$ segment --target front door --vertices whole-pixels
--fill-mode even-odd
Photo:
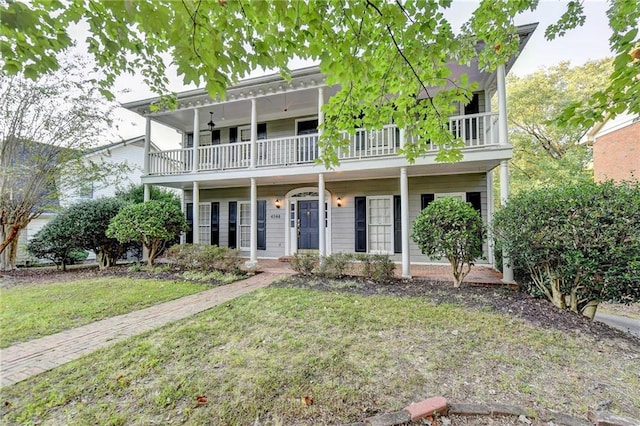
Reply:
[[[319,249],[319,217],[318,200],[300,200],[298,203],[298,249],[305,250],[315,250]]]

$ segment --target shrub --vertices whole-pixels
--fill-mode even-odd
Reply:
[[[474,263],[474,259],[482,256],[482,246],[485,236],[485,230],[479,213],[473,208],[471,204],[453,197],[448,197],[435,200],[422,210],[414,222],[412,238],[419,247],[422,253],[428,256],[434,256],[445,257],[451,264],[455,287],[459,287]]]
[[[575,185],[533,190],[519,194],[510,199],[505,207],[496,213],[494,220],[495,233],[514,266],[525,269],[530,277],[528,292],[544,294],[556,307],[582,313],[592,318],[598,302],[604,300],[628,303],[640,300],[640,186],[608,182],[603,184],[586,183]]]
[[[53,262],[59,268],[66,271],[66,266],[73,263],[75,259],[79,259],[79,255],[82,251],[73,238],[69,238],[73,229],[73,223],[63,211],[34,235],[27,245],[27,251],[33,256],[37,258],[47,259]]]
[[[388,255],[375,254],[371,257],[371,261],[369,262],[370,268],[370,274],[369,278],[376,282],[380,282],[385,283],[391,282],[395,277],[395,266],[394,262],[390,259]]]
[[[201,245],[183,244],[172,246],[167,252],[167,258],[180,268],[190,270],[198,270],[208,272],[216,271],[239,272],[239,261],[237,255],[237,250],[221,247],[214,245]]]
[[[312,275],[317,268],[319,264],[319,256],[315,254],[303,253],[296,253],[293,257],[291,263],[292,268],[297,272],[303,275],[308,276]]]
[[[148,251],[148,265],[152,266],[155,259],[164,249],[166,244],[170,242],[181,232],[188,230],[188,226],[181,210],[174,202],[153,201],[129,205],[121,209],[111,221],[105,235],[111,238],[115,238],[121,242],[141,242]]]
[[[331,278],[339,278],[345,276],[345,271],[349,265],[353,262],[354,258],[353,254],[347,253],[333,253],[332,255],[326,256],[320,266],[319,275],[325,276]]]

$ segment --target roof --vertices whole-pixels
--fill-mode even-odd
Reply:
[[[286,81],[279,72],[267,75],[245,79],[227,89],[227,99],[233,99],[237,96],[245,98],[252,88],[257,88],[265,86],[265,89],[257,91],[258,95],[268,95],[274,92],[282,91],[282,86]],[[318,65],[292,70],[290,76],[292,80],[299,80],[302,87],[324,86],[324,77]],[[517,27],[517,33],[520,38],[519,50],[506,62],[506,73],[510,70],[518,57],[530,39],[538,23],[525,24]],[[210,98],[205,88],[199,88],[177,93],[178,102],[196,106],[202,106],[203,99]],[[160,101],[160,97],[154,97],[120,104],[122,107],[141,114],[140,109]],[[495,81],[495,72],[487,79],[491,82]]]
[[[100,153],[104,151],[109,151],[123,147],[131,145],[136,145],[144,147],[145,140],[145,136],[143,135],[132,138],[116,142],[106,145],[99,146],[85,151],[85,155],[89,155],[96,154]],[[160,151],[160,148],[151,141],[151,151]]]

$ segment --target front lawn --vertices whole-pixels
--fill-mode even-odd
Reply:
[[[3,389],[3,424],[218,424],[222,425],[281,424],[317,425],[355,422],[377,413],[396,410],[427,397],[440,394],[452,401],[502,403],[533,409],[548,409],[584,417],[587,408],[611,400],[610,410],[640,419],[640,346],[635,341],[539,326],[507,313],[499,313],[490,308],[464,307],[456,303],[438,303],[425,297],[365,296],[334,291],[287,288],[266,288],[241,297],[196,316],[108,347],[78,360]]]
[[[41,337],[113,316],[126,313],[159,303],[202,291],[212,287],[204,284],[150,279],[134,279],[123,277],[83,278],[77,281],[23,285],[0,289],[0,347],[7,347],[16,343]]]

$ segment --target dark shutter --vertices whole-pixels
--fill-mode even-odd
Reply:
[[[191,132],[186,134],[186,141],[185,148],[193,148],[194,144],[194,136],[193,132]]]
[[[434,201],[435,197],[435,194],[421,194],[421,210],[422,210],[427,207],[430,203]]]
[[[212,145],[216,145],[220,144],[221,140],[221,134],[220,129],[214,129],[212,132],[211,137],[211,141]]]
[[[481,192],[467,192],[466,195],[466,201],[470,203],[477,212],[481,215]]]
[[[366,197],[354,197],[355,209],[355,252],[367,252],[366,243]]]
[[[473,114],[477,114],[480,112],[479,103],[479,95],[477,92],[473,93],[471,101],[466,105],[464,107],[464,114],[467,115]]]
[[[187,232],[186,233],[186,243],[188,244],[192,244],[193,242],[193,203],[187,203],[186,206],[186,220],[188,224],[189,227]]]
[[[393,213],[394,211],[394,253],[402,253],[402,236],[401,213],[401,196],[395,195],[393,200],[394,202]]]
[[[257,139],[260,140],[267,139],[267,124],[265,123],[258,123],[257,126]]]
[[[238,128],[236,127],[231,127],[233,128],[229,128],[229,141],[230,143],[234,143],[237,142],[238,130]]]
[[[266,250],[266,200],[257,200],[257,211],[258,209],[257,218],[257,250]]]
[[[220,202],[212,202],[211,205],[211,245],[219,246],[219,222]]]
[[[228,247],[234,249],[237,247],[237,202],[233,201],[234,202],[229,202],[229,207],[228,240]]]

